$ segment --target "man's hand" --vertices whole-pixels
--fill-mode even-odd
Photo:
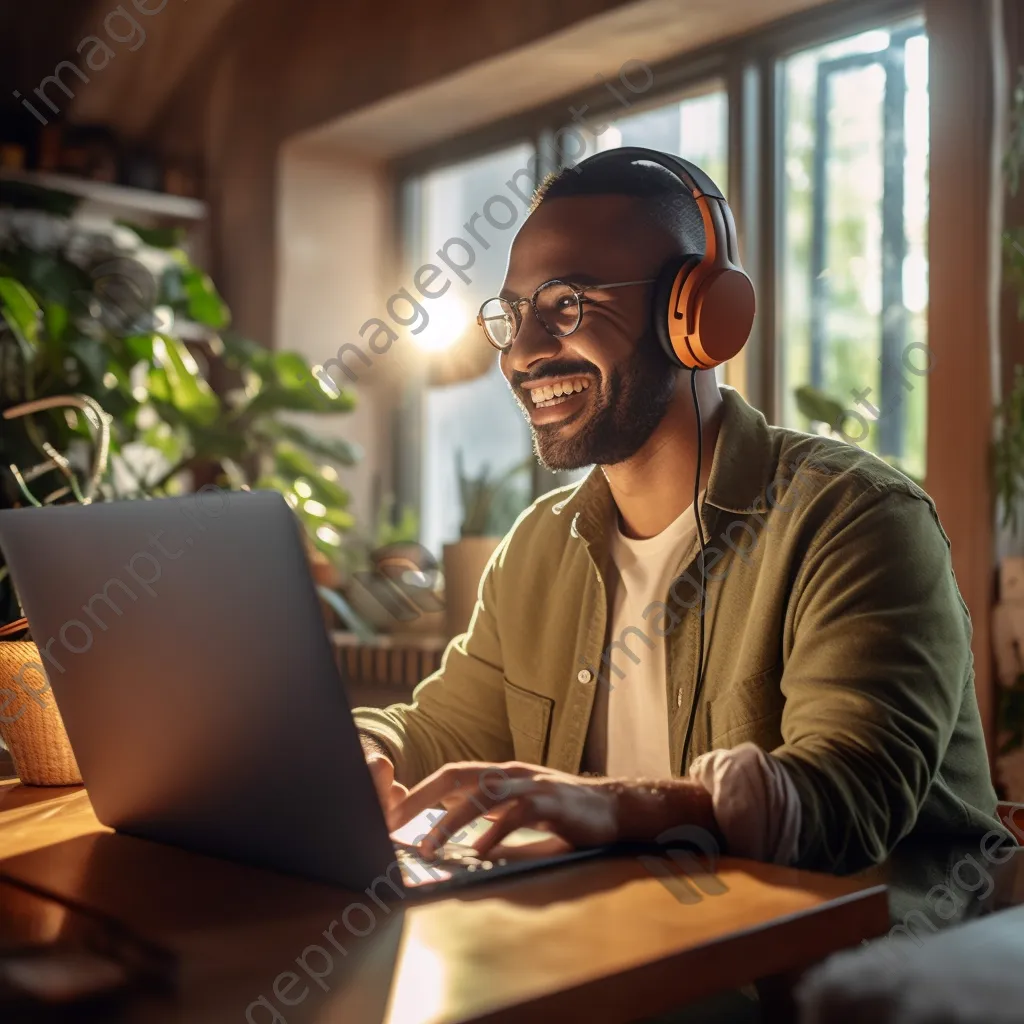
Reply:
[[[447,765],[412,789],[387,815],[389,830],[394,831],[428,808],[443,806],[446,811],[419,845],[425,856],[434,856],[445,843],[476,818],[486,814],[494,824],[474,845],[483,856],[513,831],[526,826],[543,829],[562,839],[568,848],[606,845],[618,839],[618,793],[607,779],[587,779],[528,764],[513,762],[504,764],[463,763]]]
[[[471,821],[485,814],[494,824],[473,845],[482,857],[518,828],[529,827],[553,833],[561,850],[608,845],[620,841],[655,841],[671,828],[686,824],[704,828],[717,843],[718,832],[710,795],[698,782],[682,779],[653,782],[602,778],[586,778],[518,762],[495,765],[472,763],[449,764],[418,784],[386,812],[388,827],[393,832],[426,809],[443,806],[446,811],[419,845],[425,856],[432,856]],[[538,852],[555,852],[549,843],[538,844]]]

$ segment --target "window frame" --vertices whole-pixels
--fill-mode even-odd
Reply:
[[[770,422],[777,422],[782,406],[782,308],[779,272],[783,263],[784,163],[785,140],[779,128],[785,121],[784,60],[793,54],[883,26],[921,18],[927,33],[924,0],[844,0],[793,14],[733,39],[721,41],[652,65],[656,85],[628,110],[632,115],[702,93],[714,81],[726,91],[728,181],[723,184],[734,212],[746,269],[755,284],[759,311],[749,340],[737,361],[733,381]],[[538,176],[556,168],[544,165],[550,148],[544,146],[567,121],[568,108],[587,104],[587,119],[623,116],[623,109],[603,86],[594,86],[394,159],[390,167],[396,187],[395,251],[404,254],[409,250],[410,210],[400,200],[414,178],[521,143],[529,143],[538,155]],[[418,415],[421,405],[414,399],[403,401],[396,428],[404,453],[393,491],[407,503],[419,507],[419,470],[409,465],[423,454],[408,447],[420,432],[411,428],[407,417]],[[538,466],[534,476],[535,496],[561,481]]]

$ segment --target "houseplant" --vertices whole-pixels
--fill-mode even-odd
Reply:
[[[466,473],[461,449],[456,451],[456,465],[463,515],[459,541],[444,545],[443,555],[445,590],[446,632],[451,637],[466,631],[476,600],[479,583],[485,567],[503,537],[528,502],[528,494],[510,489],[509,485],[533,464],[532,456],[492,479],[489,466],[485,463],[476,477]]]
[[[997,716],[1001,781],[1012,799],[1024,799],[1024,660],[1021,643],[1024,639],[1024,596],[1015,592],[1012,581],[1024,579],[1024,560],[1021,556],[1021,512],[1024,501],[1024,367],[1017,363],[1009,395],[996,409],[992,465],[995,493],[1003,529],[1017,552],[1000,561],[1000,604],[996,606],[994,621],[997,661],[999,665]],[[1018,196],[1024,164],[1024,68],[1020,68],[1011,103],[1010,126],[1004,168],[1008,191],[1012,197]],[[1017,295],[1017,320],[1024,323],[1024,228],[1007,225],[1003,233],[1005,281]]]
[[[1024,561],[1019,552],[1000,559],[1000,602],[995,609],[993,626],[999,676],[997,687],[997,706],[998,752],[1002,780],[1013,798],[1024,798],[1024,645],[1024,596],[1015,582],[1024,578]],[[996,432],[992,462],[997,506],[1000,512],[1000,524],[1015,547],[1019,547],[1022,504],[1024,500],[1024,367],[1017,365],[1015,369],[1014,382],[1009,395],[996,409]]]
[[[354,463],[358,453],[343,441],[323,439],[302,426],[295,414],[333,415],[351,410],[354,398],[346,391],[335,397],[308,387],[310,367],[296,352],[272,351],[227,331],[231,315],[210,279],[192,263],[173,235],[115,224],[98,229],[69,218],[71,198],[43,203],[60,209],[0,208],[0,412],[30,400],[73,392],[93,399],[102,407],[110,430],[110,466],[100,485],[97,499],[142,498],[178,493],[196,483],[279,489],[306,527],[312,544],[328,558],[336,558],[344,532],[353,524],[337,469]],[[88,460],[89,423],[75,410],[53,409],[6,424],[0,436],[0,508],[28,503],[10,465],[26,470],[45,461],[47,448],[67,455],[69,467],[81,475]],[[0,625],[18,616],[14,596],[0,561]]]

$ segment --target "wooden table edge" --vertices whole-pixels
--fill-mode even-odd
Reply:
[[[610,1008],[622,1007],[615,1019],[632,1020],[668,1012],[694,1001],[767,978],[805,970],[833,954],[886,934],[890,926],[886,885],[878,884],[832,898],[814,907],[786,914],[613,974],[597,978],[456,1020],[445,1018],[445,1024],[520,1024],[524,1019],[562,1023],[596,1013],[601,1020]],[[732,973],[731,980],[723,980],[714,962],[723,955],[744,960],[745,946],[754,944],[761,934],[787,927],[816,948],[814,957],[799,954],[794,947],[781,939],[771,946],[772,956],[758,955],[764,971],[754,975],[744,969]],[[672,998],[673,981],[682,967],[701,976],[704,983]],[[837,918],[857,934],[852,942],[847,928],[837,929]],[[826,934],[821,927],[826,916],[829,926]],[[646,997],[639,1001],[635,993],[643,991]],[[845,937],[839,941],[832,939],[838,932]],[[658,998],[645,998],[655,992]]]

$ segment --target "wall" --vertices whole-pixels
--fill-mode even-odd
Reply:
[[[959,0],[928,0],[925,6],[930,38],[931,135],[930,198],[930,280],[929,341],[933,370],[929,376],[927,483],[952,546],[953,567],[964,599],[972,616],[977,698],[991,744],[994,721],[991,615],[994,592],[994,539],[990,461],[993,397],[998,394],[1000,359],[996,294],[1000,261],[998,227],[1001,222],[1002,189],[998,179],[1000,141],[1004,126],[995,115],[1001,0],[986,0],[968,5]]]
[[[378,163],[351,158],[326,145],[301,138],[283,146],[278,172],[279,177],[276,317],[274,334],[282,346],[302,353],[313,364],[322,363],[335,354],[342,338],[356,338],[359,325],[379,310],[372,305],[381,279],[386,276],[390,256],[387,245],[392,221],[392,194],[390,178]],[[336,417],[315,417],[317,433],[338,437],[361,447],[362,457],[356,466],[343,472],[342,481],[352,495],[352,510],[360,527],[370,526],[376,519],[376,498],[391,476],[390,415],[396,396],[391,377],[366,372],[357,364],[360,377],[350,389],[356,396],[355,411]]]
[[[205,152],[207,189],[215,220],[216,274],[242,329],[266,339],[272,326],[275,279],[274,236],[278,149],[286,139],[388,95],[412,88],[473,62],[526,43],[616,4],[616,0],[570,0],[555,5],[539,0],[517,3],[514,18],[505,3],[489,0],[469,4],[443,0],[426,6],[405,0],[384,4],[360,0],[342,4],[332,0],[307,0],[293,7],[274,0],[248,0],[226,20],[207,59],[194,69],[157,128],[164,148],[177,153]]]

